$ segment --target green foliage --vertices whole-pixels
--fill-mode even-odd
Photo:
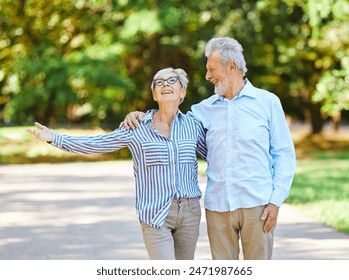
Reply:
[[[341,112],[343,109],[348,110],[349,108],[349,71],[348,73],[344,70],[341,71],[337,70],[330,71],[332,72],[327,72],[322,76],[317,85],[317,89],[316,93],[313,97],[314,102],[323,102],[324,104],[322,107],[322,112],[329,116],[333,117],[336,112]]]
[[[203,0],[139,0],[135,1],[125,0],[57,0],[53,1],[33,0],[0,0],[0,122],[19,124],[28,124],[35,120],[56,123],[86,123],[115,127],[130,110],[146,110],[156,105],[152,99],[149,86],[153,76],[159,69],[170,66],[184,68],[190,77],[188,94],[181,108],[185,112],[193,104],[212,94],[212,85],[205,81],[205,66],[204,47],[207,40],[217,36],[233,36],[243,44],[248,70],[248,78],[257,86],[273,91],[280,97],[286,113],[297,119],[311,121],[316,120],[321,123],[320,106],[326,117],[348,108],[347,84],[348,80],[348,6],[346,0],[303,0],[241,0],[237,1],[219,0],[215,1]]]
[[[349,51],[348,47],[349,37],[349,27],[347,23],[349,16],[349,8],[348,1],[344,0],[327,0],[315,1],[313,0],[308,2],[309,22],[312,27],[312,39],[311,44],[315,46],[323,55],[318,57],[315,63],[316,68],[323,69],[321,77],[320,77],[313,97],[313,101],[323,103],[322,111],[324,114],[332,117],[343,110],[348,110],[349,106],[349,92],[348,88],[349,80]]]
[[[155,34],[161,31],[162,28],[157,11],[151,10],[139,10],[141,11],[134,12],[126,19],[123,30],[121,31],[120,38],[124,40],[136,40],[136,35],[141,34],[146,34],[148,35]]]

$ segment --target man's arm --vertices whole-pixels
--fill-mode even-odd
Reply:
[[[272,120],[270,124],[270,153],[273,159],[273,168],[274,172],[273,177],[273,192],[268,205],[264,209],[261,219],[265,221],[263,228],[263,232],[268,232],[274,228],[277,222],[279,208],[287,197],[291,187],[296,167],[296,156],[292,136],[286,121],[282,107],[279,99],[275,99],[271,107]]]
[[[296,169],[296,157],[294,145],[291,133],[287,124],[282,106],[279,99],[274,99],[274,101],[271,105],[271,119],[269,128],[270,132],[270,149],[269,147],[270,154],[273,160],[273,192],[270,198],[269,202],[280,207],[288,196],[292,183]]]

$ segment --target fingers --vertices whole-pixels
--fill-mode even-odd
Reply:
[[[145,115],[145,113],[138,111],[134,111],[136,112],[132,112],[127,115],[122,123],[121,122],[119,127],[123,127],[128,129],[131,128],[131,129],[138,128],[139,126],[139,122],[143,120]]]
[[[272,218],[268,213],[267,207],[265,207],[261,217],[262,218],[260,219],[265,221],[263,227],[263,232],[269,232],[271,230],[272,226],[273,223]]]
[[[37,138],[41,140],[42,140],[40,136],[40,131],[32,129],[27,129],[26,131],[31,134],[35,136]]]
[[[42,129],[47,128],[47,127],[43,125],[38,122],[36,122],[34,123],[37,128]]]
[[[263,226],[263,230],[264,232],[268,232],[272,230],[275,226],[277,222],[278,213],[279,209],[280,208],[275,205],[271,204],[268,204],[264,209],[262,214],[261,217],[262,220],[265,220],[265,222]]]
[[[39,139],[48,142],[52,142],[53,138],[52,131],[45,126],[39,123],[40,122],[36,122],[33,124],[39,129],[27,129],[26,131],[31,134],[38,138]]]
[[[136,115],[136,117],[140,122],[143,121],[145,114],[144,112],[138,111],[134,113],[138,113]]]
[[[36,130],[31,129],[27,129],[26,131],[31,134],[35,136],[37,136],[36,131]]]
[[[274,227],[274,223],[271,221],[272,220],[267,218],[263,226],[263,232],[268,233],[266,232],[272,231],[270,230]]]
[[[268,212],[266,207],[265,207],[262,214],[261,219],[262,220],[266,220],[268,215]]]
[[[132,128],[133,129],[137,127],[138,127],[138,122],[136,118],[135,118],[133,114],[135,113],[131,113],[127,115],[125,119],[126,124],[124,125],[128,128]]]

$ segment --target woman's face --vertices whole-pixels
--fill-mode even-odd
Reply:
[[[161,77],[154,80],[154,86],[153,97],[156,102],[160,103],[173,102],[177,103],[178,106],[180,101],[180,100],[184,98],[186,93],[186,91],[182,86],[180,82],[179,77],[176,73],[171,72],[161,76]]]

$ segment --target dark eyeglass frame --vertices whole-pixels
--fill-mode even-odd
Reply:
[[[165,81],[166,82],[169,84],[175,84],[179,79],[179,81],[182,87],[182,84],[180,80],[180,77],[178,76],[173,76],[166,79],[164,79],[158,78],[160,79],[155,79],[153,80],[153,84],[160,87],[160,86],[164,85]]]

